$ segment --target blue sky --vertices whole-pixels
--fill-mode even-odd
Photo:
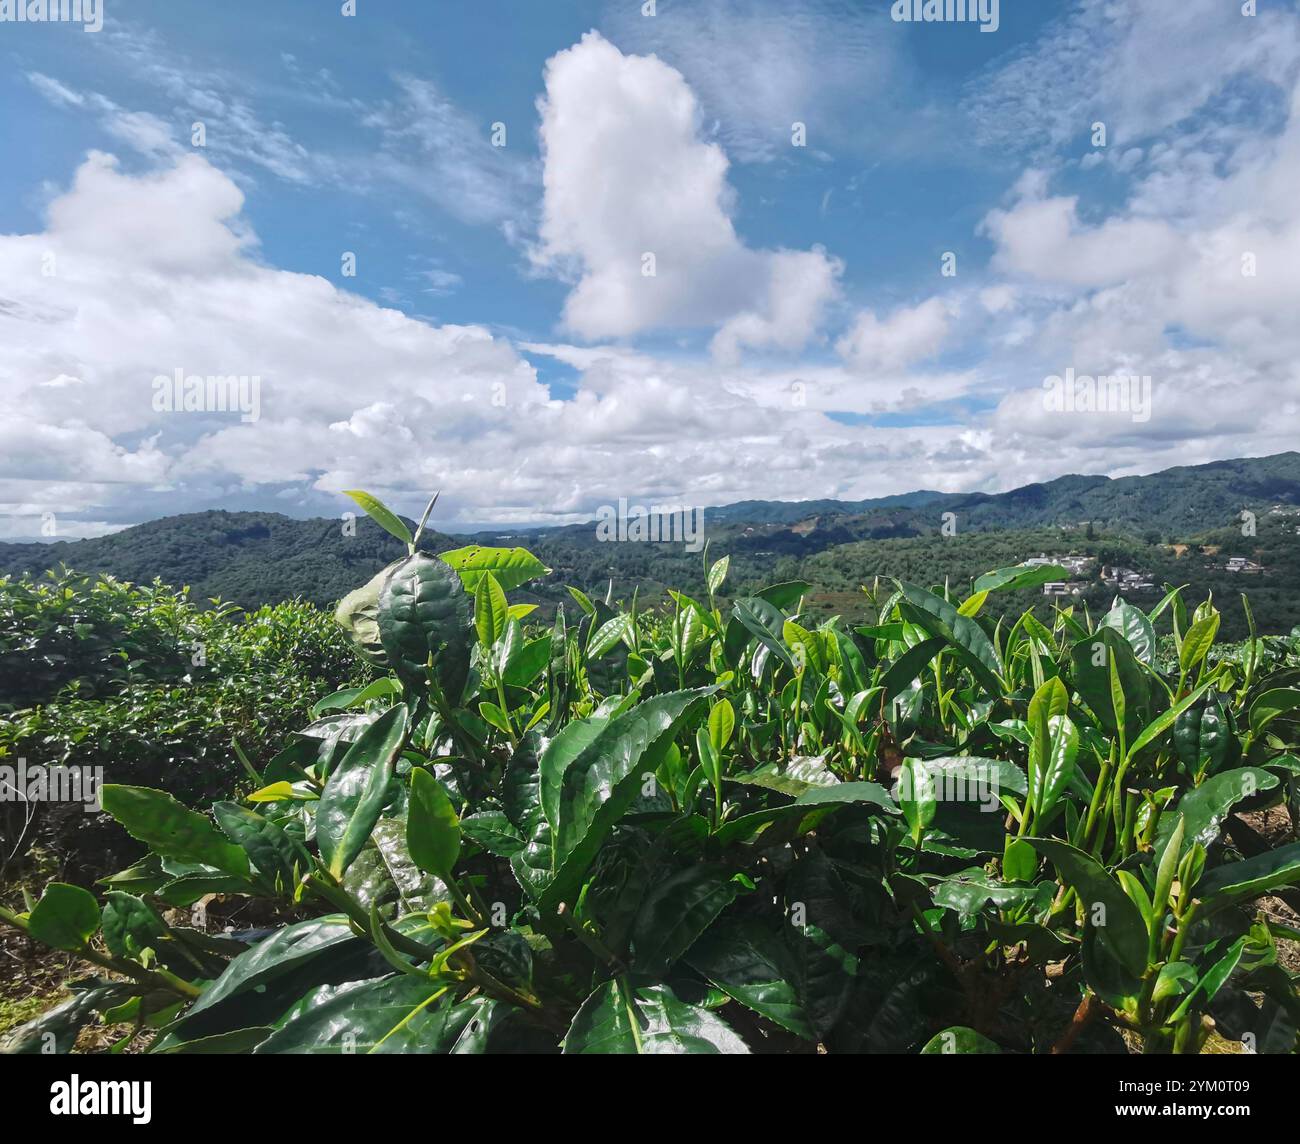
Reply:
[[[1224,0],[1000,1],[996,32],[969,22],[895,22],[885,0],[728,1],[587,3],[358,1],[351,17],[333,0],[200,3],[104,0],[105,28],[0,23],[0,380],[16,413],[0,489],[10,537],[57,518],[60,535],[89,535],[178,510],[268,507],[300,515],[338,511],[339,489],[363,483],[413,512],[428,488],[443,487],[449,522],[580,518],[621,496],[707,504],[750,497],[874,496],[922,487],[994,490],[1075,471],[1121,474],[1285,448],[1295,441],[1297,250],[1295,97],[1300,41],[1295,3],[1263,0],[1253,16]],[[1151,376],[1155,398],[1147,418],[1045,407],[1043,379],[1065,372]],[[150,383],[172,373],[257,376],[263,389],[258,414],[158,410]]]

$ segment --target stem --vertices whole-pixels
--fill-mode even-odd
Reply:
[[[507,734],[512,746],[517,745],[518,740],[515,734],[510,716],[506,698],[503,680],[498,672],[496,680],[496,690],[501,711],[507,725]]]
[[[461,890],[453,875],[449,874],[443,875],[441,879],[456,903],[464,913],[467,919],[474,923],[477,928],[490,928],[486,921],[476,908],[472,905]]]
[[[1052,1055],[1068,1053],[1080,1034],[1101,1010],[1101,1002],[1091,990],[1087,990],[1072,1018],[1069,1026],[1050,1050]]]
[[[164,970],[149,970],[132,962],[105,956],[87,946],[81,949],[69,952],[95,965],[130,978],[141,984],[169,990],[192,1001],[202,995],[202,989]],[[29,927],[25,921],[13,912],[4,907],[0,907],[0,920],[19,930],[30,937]]]
[[[621,973],[623,968],[618,958],[603,944],[598,937],[581,926],[571,913],[566,903],[561,902],[556,909],[557,915],[578,940],[602,963],[613,972]]]
[[[1200,899],[1195,899],[1185,913],[1176,917],[1178,927],[1169,952],[1168,961],[1175,961],[1180,959],[1183,946],[1196,918],[1200,904]]]
[[[313,874],[304,877],[304,885],[323,901],[346,914],[355,926],[359,926],[365,936],[370,934],[370,921],[368,912],[341,886],[331,884]],[[436,955],[437,951],[411,939],[390,926],[386,926],[386,935],[394,947],[400,951],[423,961],[431,960]]]
[[[1113,764],[1113,756],[1108,756],[1102,763],[1087,814],[1082,840],[1084,851],[1094,852],[1094,832],[1098,815],[1105,800]]]

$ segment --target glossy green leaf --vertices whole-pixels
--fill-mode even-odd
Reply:
[[[1266,691],[1255,700],[1250,709],[1250,725],[1253,732],[1258,736],[1274,719],[1300,708],[1300,689],[1292,688],[1277,688]]]
[[[790,612],[797,608],[804,597],[811,591],[813,586],[808,582],[801,580],[794,580],[771,585],[756,592],[754,597],[783,612]]]
[[[748,1046],[720,1017],[706,1009],[682,1002],[668,985],[654,985],[635,990],[616,981],[608,981],[596,988],[579,1009],[564,1040],[564,1053],[572,1054],[744,1054],[749,1052]]]
[[[459,857],[461,845],[460,821],[442,784],[426,769],[412,768],[410,798],[408,806],[406,835],[409,853],[416,866],[447,881]]]
[[[395,565],[384,582],[378,605],[378,629],[388,661],[407,686],[423,688],[431,659],[440,685],[453,705],[459,702],[468,673],[473,629],[470,600],[459,576],[443,561],[418,552]]]
[[[1179,662],[1181,670],[1185,673],[1191,672],[1205,659],[1216,638],[1221,620],[1220,614],[1216,611],[1194,622],[1190,629],[1184,634],[1179,652]]]
[[[900,810],[885,788],[879,784],[867,781],[853,781],[811,786],[796,797],[796,805],[809,806],[843,803],[862,803],[876,806],[891,814],[899,814]]]
[[[101,922],[106,946],[114,957],[137,958],[147,948],[155,948],[167,932],[167,926],[155,909],[141,898],[121,891],[110,891],[105,896]]]
[[[1154,662],[1156,639],[1153,624],[1141,610],[1122,599],[1118,599],[1110,611],[1105,614],[1099,622],[1098,629],[1110,628],[1122,635],[1137,658],[1148,665]]]
[[[1172,809],[1163,815],[1157,828],[1156,847],[1161,850],[1174,829],[1179,814],[1186,823],[1183,844],[1184,852],[1197,842],[1207,848],[1218,839],[1223,824],[1237,802],[1261,792],[1274,789],[1278,784],[1277,777],[1259,768],[1240,768],[1210,777],[1200,786],[1187,791]]]
[[[944,638],[934,637],[915,645],[899,656],[889,668],[881,680],[886,705],[913,683],[918,678],[928,665],[946,646]]]
[[[632,628],[632,619],[630,615],[620,614],[606,621],[593,633],[587,649],[587,658],[594,660],[601,658],[626,639],[631,638]]]
[[[475,625],[480,642],[486,647],[492,648],[505,633],[508,621],[508,602],[504,591],[492,573],[488,571],[480,575],[475,591]]]
[[[1214,690],[1208,690],[1194,703],[1179,712],[1175,719],[1173,734],[1173,744],[1178,758],[1189,774],[1215,773],[1228,767],[1239,756],[1240,748],[1219,695]]]
[[[1071,576],[1070,571],[1062,566],[1054,565],[1019,565],[991,571],[977,578],[974,583],[974,592],[990,592],[998,590],[1020,590],[1036,587],[1048,582],[1069,580]]]
[[[72,1052],[79,1033],[95,1016],[96,1012],[124,1002],[131,997],[133,989],[131,985],[103,984],[74,993],[72,998],[50,1009],[16,1029],[10,1030],[0,1043],[0,1052],[5,1055],[68,1054]]]
[[[247,876],[250,865],[243,849],[225,839],[207,817],[185,807],[165,792],[143,787],[107,784],[101,790],[102,808],[113,817],[135,838],[145,843],[161,856],[183,862],[203,864],[239,877]]]
[[[914,758],[906,758],[903,763],[899,779],[898,801],[914,841],[919,842],[926,828],[933,823],[937,807],[936,784],[924,761]]]
[[[549,661],[552,648],[552,639],[549,633],[538,638],[519,644],[506,663],[503,678],[505,685],[513,687],[530,687],[545,669]]]
[[[399,975],[378,979],[323,986],[312,991],[285,1014],[272,1035],[255,1050],[259,1055],[302,1053],[377,1055],[396,1053],[448,1053],[482,1011],[486,998],[452,1004],[446,985],[427,978]]]
[[[523,548],[495,548],[473,545],[442,553],[438,558],[457,571],[467,592],[476,592],[481,578],[490,571],[504,591],[512,591],[532,580],[549,574],[550,570],[536,557]]]
[[[735,722],[734,708],[726,697],[721,697],[710,710],[708,725],[709,738],[714,750],[721,754],[729,743],[734,732]]]
[[[748,772],[728,775],[730,781],[777,791],[794,797],[798,797],[817,787],[831,787],[839,784],[839,779],[828,769],[825,758],[819,756],[793,758],[784,765],[773,762],[766,763]]]
[[[1221,909],[1236,902],[1248,900],[1275,888],[1300,883],[1300,843],[1292,843],[1238,862],[1227,863],[1205,874],[1196,887],[1196,895],[1204,901],[1211,910]]]
[[[794,663],[789,649],[781,638],[785,619],[778,606],[760,598],[742,598],[734,601],[732,607],[732,616],[750,636],[757,639],[790,669],[794,670]]]
[[[186,1022],[233,998],[259,988],[340,946],[357,940],[345,916],[327,915],[283,927],[231,961],[224,971],[185,1014]]]
[[[711,565],[708,572],[707,583],[710,594],[716,594],[720,589],[726,578],[729,567],[730,557],[724,556]]]
[[[1055,865],[1063,881],[1074,889],[1084,909],[1086,930],[1099,935],[1104,945],[1119,961],[1129,973],[1140,976],[1146,967],[1148,937],[1146,925],[1140,911],[1115,879],[1091,856],[1058,839],[1030,838],[1029,842]]]
[[[525,842],[502,811],[480,811],[460,819],[460,827],[464,836],[498,857],[510,858],[524,848]]]
[[[53,881],[45,889],[40,900],[32,910],[28,919],[28,933],[34,939],[56,949],[71,951],[83,949],[89,940],[99,929],[101,918],[100,908],[93,895],[81,887]]]
[[[254,869],[271,883],[272,887],[283,893],[291,892],[304,872],[310,868],[310,859],[304,847],[269,818],[233,802],[221,802],[213,805],[213,814],[222,831],[246,853]]]
[[[633,969],[652,977],[662,977],[733,900],[740,888],[729,869],[699,864],[687,868],[654,885],[644,901],[634,923],[632,937]]]
[[[382,528],[408,546],[413,542],[412,535],[404,522],[377,498],[370,493],[360,490],[344,490],[344,494],[352,499]]]
[[[903,583],[901,588],[914,620],[934,637],[943,639],[971,671],[985,689],[995,694],[1001,691],[1000,677],[1002,666],[995,648],[976,620],[960,615],[957,609],[941,598],[914,585]]]
[[[776,933],[754,921],[723,919],[708,929],[685,954],[685,962],[733,999],[798,1036],[811,1040],[815,1034],[797,991],[798,969],[795,959]]]
[[[1038,788],[1030,792],[1037,817],[1044,820],[1052,812],[1073,778],[1079,749],[1079,734],[1074,724],[1067,716],[1055,715],[1048,720],[1049,735],[1047,756],[1033,772]]]
[[[973,1029],[963,1026],[953,1026],[937,1034],[926,1043],[920,1051],[922,1055],[977,1054],[1000,1054],[1002,1050],[998,1045]]]
[[[394,763],[404,744],[408,725],[406,705],[397,705],[380,716],[348,749],[323,790],[316,811],[316,837],[322,861],[335,878],[340,878],[367,842],[389,796],[389,781]]]
[[[575,755],[563,757],[563,772],[555,773],[559,757],[548,751],[541,761],[544,804],[547,790],[553,791],[553,879],[546,890],[545,907],[569,899],[605,836],[633,803],[653,770],[642,763],[656,748],[670,741],[693,709],[715,690],[710,687],[659,695],[635,705],[609,721]]]
[[[1125,718],[1124,723],[1129,743],[1135,739],[1149,720],[1150,700],[1150,683],[1126,639],[1114,628],[1101,628],[1094,634],[1078,641],[1072,648],[1073,679],[1075,687],[1106,730],[1113,734],[1117,728],[1111,682],[1112,661],[1124,695]]]

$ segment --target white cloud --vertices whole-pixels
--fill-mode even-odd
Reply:
[[[759,298],[757,307],[728,318],[713,338],[712,349],[718,360],[730,363],[738,361],[743,347],[760,349],[799,350],[813,338],[821,321],[826,302],[837,294],[837,281],[843,269],[842,262],[828,256],[822,248],[816,247],[810,252],[779,251],[770,255],[768,261],[768,280],[765,296]]]
[[[1222,141],[1193,137],[1153,149],[1152,162],[1125,204],[1094,224],[1081,222],[1075,196],[1050,196],[1044,176],[1025,178],[1011,207],[989,213],[984,227],[997,246],[993,263],[1015,279],[1022,304],[1037,312],[1037,358],[1056,376],[1070,368],[1090,377],[1123,373],[1152,379],[1151,419],[1141,423],[1110,414],[1061,416],[1048,410],[1038,385],[1018,389],[1002,399],[991,424],[1029,455],[1049,440],[1068,441],[1067,449],[1094,458],[1088,468],[1154,467],[1160,459],[1188,464],[1230,455],[1258,455],[1294,448],[1300,421],[1300,335],[1295,322],[1296,299],[1300,297],[1300,203],[1293,191],[1300,174],[1300,91],[1298,87],[1290,96],[1289,117],[1279,135],[1241,137],[1223,154]]]
[[[159,513],[203,506],[230,489],[305,480],[307,502],[330,503],[310,490],[333,491],[357,474],[374,484],[421,488],[455,483],[460,442],[488,436],[547,400],[529,365],[479,326],[430,326],[342,291],[321,278],[263,267],[251,257],[257,241],[241,220],[243,196],[237,185],[199,156],[187,155],[153,174],[127,175],[107,155],[93,154],[78,171],[70,190],[51,201],[43,234],[0,236],[0,379],[7,408],[4,476],[48,488],[84,487],[82,508],[155,504]],[[262,421],[244,425],[236,414],[160,413],[153,408],[153,378],[186,374],[260,378]],[[370,421],[378,392],[399,414],[407,435],[372,434],[357,445],[329,427],[335,422]],[[492,414],[493,385],[509,399],[505,414]]]
[[[41,95],[53,104],[71,107],[79,107],[85,104],[85,97],[80,93],[68,87],[52,77],[36,72],[28,72],[27,78]]]
[[[1023,404],[1030,389],[1010,398],[988,423],[876,427],[834,419],[840,415],[912,414],[929,405],[996,390],[996,375],[982,369],[929,373],[909,367],[941,348],[951,313],[939,298],[854,327],[846,363],[759,367],[657,356],[617,347],[525,344],[523,352],[548,355],[580,372],[572,400],[553,400],[515,348],[477,326],[431,326],[342,291],[322,278],[269,268],[255,260],[256,239],[241,221],[242,194],[230,179],[194,155],[147,175],[124,175],[108,157],[95,154],[51,206],[43,233],[0,237],[0,390],[11,413],[0,442],[0,504],[9,519],[0,532],[24,537],[44,512],[56,512],[66,533],[205,507],[274,507],[303,514],[339,512],[341,488],[369,487],[407,513],[417,513],[430,489],[444,489],[442,522],[580,517],[622,495],[714,504],[755,497],[862,497],[920,487],[1003,488],[1063,471],[1146,471],[1169,464],[1285,447],[1286,374],[1268,374],[1201,350],[1159,357],[1161,377],[1198,394],[1181,413],[1115,434],[1085,423],[1067,434]],[[179,368],[191,373],[261,377],[262,420],[246,425],[235,415],[154,412],[151,380]],[[1059,315],[1061,346],[1076,334],[1101,347],[1129,326],[1131,297],[1102,289],[1090,301],[1091,331],[1078,314]],[[1276,402],[1263,429],[1243,393]],[[1030,282],[1015,302],[1036,305]],[[55,254],[56,275],[41,273],[48,253]]]
[[[55,512],[70,533],[201,507],[274,507],[299,514],[340,512],[339,489],[368,486],[410,514],[438,487],[443,508],[461,520],[582,516],[622,495],[711,504],[755,497],[862,497],[923,487],[1000,489],[1070,471],[1124,473],[1294,447],[1300,389],[1300,330],[1293,318],[1300,287],[1300,112],[1275,136],[1233,120],[1167,127],[1214,86],[1203,75],[1183,89],[1162,73],[1150,98],[1126,95],[1133,146],[1117,143],[1093,179],[1124,179],[1129,196],[1117,206],[1054,190],[1073,171],[1039,160],[982,226],[995,254],[971,286],[889,311],[862,309],[834,328],[842,264],[826,250],[757,249],[740,238],[726,152],[769,159],[763,117],[785,120],[799,68],[773,75],[772,99],[743,124],[713,124],[726,79],[698,80],[718,35],[701,42],[685,76],[663,59],[625,53],[594,33],[550,61],[540,110],[544,173],[488,146],[483,131],[427,80],[405,79],[385,106],[342,100],[323,78],[319,99],[378,130],[382,153],[361,179],[370,188],[402,186],[463,220],[528,228],[542,187],[538,265],[571,281],[564,320],[580,340],[696,329],[711,337],[712,359],[608,345],[523,344],[578,373],[573,398],[556,401],[510,342],[480,326],[438,326],[371,303],[322,278],[268,266],[243,213],[244,173],[251,164],[296,182],[353,178],[335,159],[311,153],[258,117],[229,85],[203,73],[182,93],[183,68],[141,57],[138,66],[177,102],[178,129],[199,109],[223,125],[222,171],[172,140],[168,121],[34,72],[29,80],[49,101],[90,116],[152,162],[151,172],[127,175],[105,154],[92,155],[53,202],[41,233],[0,236],[0,389],[10,416],[0,433],[0,535],[31,535],[43,512]],[[1042,401],[1041,377],[1070,368],[1093,375],[1124,370],[1153,376],[1151,421],[1052,416]],[[175,371],[261,378],[262,420],[154,412],[151,379]],[[412,294],[456,289],[460,279],[432,253],[411,254],[404,282]],[[1254,59],[1269,84],[1290,74],[1281,48],[1262,53],[1254,34],[1226,41],[1224,66]],[[1132,34],[1149,43],[1154,26],[1139,18]],[[1255,254],[1258,274],[1242,276],[1243,253]],[[656,254],[656,277],[642,276],[644,253]]]
[[[168,110],[188,137],[194,121],[204,124],[207,135],[206,150],[218,160],[232,163],[237,169],[252,168],[302,186],[332,175],[329,158],[312,153],[279,122],[268,122],[257,113],[248,95],[258,82],[201,65],[172,51],[159,35],[136,26],[113,21],[94,40],[92,47],[110,52],[115,61],[126,64],[160,98],[169,102]]]
[[[811,154],[821,161],[829,152],[867,154],[877,157],[919,144],[930,129],[923,114],[909,114],[907,131],[896,130],[901,91],[916,97],[918,78],[908,62],[900,29],[889,20],[887,4],[873,8],[844,0],[803,0],[797,5],[750,0],[712,0],[708,3],[666,5],[653,19],[642,16],[639,3],[618,3],[610,7],[607,24],[611,40],[640,55],[654,54],[681,72],[701,100],[706,133],[717,138],[738,162],[805,162]],[[792,127],[797,121],[807,128],[807,150],[792,147]],[[871,107],[877,114],[862,115],[863,107]]]
[[[1004,272],[1029,275],[1039,279],[1088,287],[1122,282],[1169,264],[1182,246],[1179,237],[1167,223],[1156,219],[1116,217],[1092,227],[1083,225],[1078,218],[1076,197],[1036,197],[1031,194],[1022,197],[1011,211],[993,210],[985,219],[983,229],[998,246],[993,267]]]
[[[913,307],[900,307],[881,320],[870,310],[860,311],[851,329],[836,343],[837,352],[855,369],[865,371],[896,371],[934,356],[941,350],[949,334],[952,305],[940,297],[933,297]]]
[[[825,252],[757,251],[738,238],[731,220],[734,193],[726,178],[728,163],[721,147],[702,138],[698,103],[679,72],[656,58],[626,55],[593,31],[547,62],[545,96],[539,103],[544,161],[544,201],[538,261],[571,273],[577,281],[563,308],[566,327],[584,338],[620,338],[659,328],[721,326],[715,348],[732,357],[744,346],[794,349],[808,341],[836,290],[837,265]]]
[[[1168,3],[1116,3],[1112,0],[1081,0],[1067,7],[1036,41],[970,80],[962,103],[980,140],[992,149],[1053,147],[1087,139],[1094,122],[1106,123],[1111,148],[1167,133],[1237,84],[1271,85],[1287,91],[1294,80],[1300,52],[1300,19],[1293,9],[1259,3],[1256,16],[1243,15],[1239,0],[1178,0]],[[1258,111],[1244,113],[1254,120]]]
[[[0,392],[11,414],[4,431],[0,494],[8,535],[32,535],[31,520],[54,511],[66,533],[206,507],[273,507],[304,514],[341,512],[340,489],[367,486],[407,513],[418,512],[430,489],[444,490],[442,522],[584,514],[621,496],[671,496],[686,503],[716,503],[756,496],[861,496],[904,489],[956,466],[979,466],[974,436],[954,455],[953,429],[880,430],[837,423],[828,412],[899,409],[908,384],[926,386],[936,396],[962,387],[969,378],[863,380],[840,367],[770,370],[716,366],[699,358],[667,360],[612,347],[526,346],[578,368],[581,382],[572,400],[554,401],[513,347],[476,326],[431,326],[342,291],[322,278],[278,270],[255,261],[256,239],[241,221],[242,194],[229,178],[193,155],[150,174],[125,175],[107,155],[93,155],[48,210],[49,223],[39,234],[0,236]],[[261,420],[245,425],[236,414],[160,413],[153,408],[153,378],[176,371],[200,375],[255,375],[261,379]],[[55,254],[56,275],[42,274],[45,254]]]

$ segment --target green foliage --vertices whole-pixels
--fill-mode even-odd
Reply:
[[[1259,897],[1300,885],[1300,843],[1246,833],[1242,812],[1298,802],[1296,665],[1267,663],[1256,645],[1216,656],[1212,602],[1188,612],[1180,593],[1151,608],[1004,610],[1024,582],[1014,565],[988,571],[972,596],[900,582],[874,593],[872,623],[858,629],[808,613],[806,583],[793,582],[721,602],[721,575],[658,611],[578,591],[553,625],[527,632],[498,570],[532,563],[528,553],[460,570],[417,549],[386,573],[372,617],[393,673],[385,687],[350,687],[317,702],[314,717],[262,771],[263,789],[204,815],[140,787],[109,787],[104,808],[154,853],[112,880],[101,920],[88,893],[55,883],[28,912],[0,910],[1,920],[115,973],[111,989],[50,1020],[73,1024],[128,1004],[171,1021],[146,1051],[708,1053],[764,1051],[1041,1052],[1122,1048],[1121,1032],[1150,1052],[1198,1053],[1217,1022],[1266,1051],[1296,1051],[1300,993],[1276,946],[1293,934],[1257,908]],[[204,948],[205,961],[177,957],[195,939],[164,912],[207,892],[285,919],[244,949]],[[29,1051],[40,1023],[18,1031],[12,1046]]]
[[[187,596],[158,584],[142,587],[61,570],[38,580],[0,580],[0,678],[6,703],[0,714],[0,764],[102,769],[103,782],[158,787],[189,806],[205,806],[230,795],[247,775],[232,744],[238,742],[249,764],[260,771],[282,750],[286,737],[301,727],[321,693],[370,675],[326,613],[294,600],[246,613],[219,600],[200,610]],[[15,801],[0,803],[0,836],[8,840],[0,857],[12,860],[37,843],[74,862],[98,863],[128,856],[120,833],[78,804],[34,804],[39,818],[25,824]]]

